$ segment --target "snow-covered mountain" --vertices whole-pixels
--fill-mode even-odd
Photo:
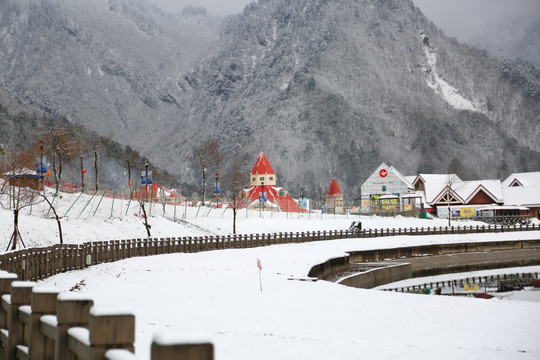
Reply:
[[[137,145],[141,143],[141,133],[152,127],[163,117],[176,118],[179,110],[180,91],[176,85],[177,80],[199,58],[206,53],[208,47],[217,37],[220,20],[206,14],[204,9],[189,7],[179,14],[168,14],[142,0],[90,0],[84,1],[56,0],[8,0],[0,2],[0,84],[11,93],[31,108],[67,118],[101,134],[109,134],[125,144]]]
[[[253,154],[262,149],[271,161],[282,182],[290,188],[324,191],[334,176],[341,181],[347,192],[354,192],[368,173],[382,161],[389,161],[408,173],[444,171],[453,157],[464,161],[469,177],[495,177],[516,167],[538,167],[538,131],[539,116],[538,73],[520,63],[501,63],[478,51],[446,37],[426,19],[409,0],[375,1],[260,1],[247,6],[243,14],[233,19],[222,33],[218,47],[186,76],[182,84],[190,93],[185,114],[170,131],[177,132],[184,143],[190,134],[207,134],[229,144],[242,140]],[[167,151],[182,159],[189,147],[178,146],[176,141],[170,144]]]
[[[216,33],[218,21],[193,8],[180,16],[167,15],[142,2],[92,0],[82,3],[63,0],[23,1],[5,0],[0,7],[0,65],[2,85],[21,100],[84,125],[101,134],[112,134],[114,138],[149,155],[151,160],[192,183],[197,180],[188,160],[194,146],[211,137],[219,141],[227,158],[220,172],[230,171],[234,143],[242,143],[245,159],[251,164],[262,149],[278,174],[280,184],[294,192],[307,191],[312,196],[323,194],[332,178],[337,178],[343,191],[351,196],[359,193],[360,184],[382,160],[406,173],[445,172],[452,160],[459,159],[465,166],[467,178],[503,178],[511,172],[540,169],[540,110],[539,71],[523,61],[502,62],[445,36],[408,0],[294,0],[259,0],[248,5],[240,15],[226,18],[218,40],[209,45]]]

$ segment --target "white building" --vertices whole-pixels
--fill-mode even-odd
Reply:
[[[410,178],[405,177],[395,168],[382,163],[368,178],[361,186],[361,194],[362,202],[361,207],[363,213],[380,213],[410,211],[416,211],[420,205],[420,200],[414,193],[414,188],[410,181]]]
[[[504,204],[507,206],[521,206],[529,209],[529,217],[540,219],[540,172],[532,172],[528,173],[516,173],[511,175],[502,183],[504,198]]]

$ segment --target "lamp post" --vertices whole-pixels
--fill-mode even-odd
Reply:
[[[40,153],[40,164],[39,171],[41,178],[40,176],[41,189],[43,189],[43,182],[44,177],[43,172],[43,156],[44,144],[43,140],[41,140],[39,141]]]
[[[214,193],[216,200],[216,210],[218,206],[218,200],[220,192],[219,179],[219,175],[217,172],[215,175],[214,192]]]
[[[147,202],[148,200],[148,168],[149,164],[148,160],[145,160],[145,196]]]
[[[264,205],[264,182],[261,182],[261,189],[260,204],[260,217],[262,217],[262,208]]]
[[[265,198],[264,186],[264,182],[261,182],[262,192],[262,205],[264,208],[265,202],[266,199]]]
[[[300,203],[298,207],[298,218],[300,218],[300,209],[303,209],[304,205],[304,193],[303,191],[301,192]]]
[[[80,158],[80,162],[81,176],[81,192],[84,192],[85,187],[84,180],[84,175],[86,171],[84,168],[83,163],[83,157],[81,154]]]

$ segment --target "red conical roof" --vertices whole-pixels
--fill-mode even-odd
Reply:
[[[340,196],[342,195],[338,185],[336,179],[334,178],[331,183],[326,195],[329,196],[336,195]]]
[[[251,173],[252,175],[259,174],[275,174],[275,172],[271,166],[267,158],[263,152],[261,152],[259,156]]]

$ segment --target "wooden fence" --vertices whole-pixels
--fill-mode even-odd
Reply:
[[[19,280],[29,280],[36,281],[63,272],[74,270],[101,263],[115,261],[133,257],[175,253],[186,253],[224,249],[261,247],[277,244],[298,243],[350,238],[367,238],[389,236],[407,235],[411,236],[424,235],[490,233],[524,231],[540,231],[540,225],[517,225],[511,226],[499,226],[491,225],[483,226],[431,227],[371,229],[352,232],[342,230],[328,231],[276,233],[270,234],[243,234],[216,236],[169,238],[156,238],[117,240],[90,242],[79,244],[63,244],[40,248],[22,249],[0,255],[0,269],[17,275]]]
[[[0,318],[0,342],[1,346],[0,359],[5,360],[19,359],[24,360],[52,359],[57,360],[98,360],[135,359],[134,351],[135,329],[135,316],[128,313],[109,312],[93,307],[93,300],[77,294],[61,293],[57,289],[34,287],[35,283],[27,281],[16,281],[16,274],[2,273],[0,277],[0,293],[1,297]],[[153,342],[151,352],[151,360],[183,359],[192,358],[204,360],[213,360],[213,344],[206,342],[184,344],[180,342],[170,341],[163,342],[158,339]]]
[[[23,249],[0,255],[0,269],[5,271],[0,274],[0,294],[1,298],[0,317],[0,360],[17,359],[52,359],[59,360],[82,359],[134,359],[133,348],[135,328],[135,316],[127,313],[109,313],[96,310],[91,299],[76,297],[72,294],[60,294],[57,290],[34,287],[34,281],[63,272],[84,268],[92,265],[134,257],[174,253],[185,253],[225,249],[258,247],[276,244],[295,243],[350,238],[364,238],[401,235],[427,235],[483,233],[518,231],[540,231],[540,226],[526,225],[509,227],[491,226],[479,226],[394,229],[369,229],[356,232],[341,231],[327,231],[194,237],[133,239],[90,242],[78,245],[64,244],[41,248]],[[205,342],[184,344],[180,342],[154,340],[151,352],[151,360],[179,359],[191,357],[203,360],[214,359],[213,345]]]

